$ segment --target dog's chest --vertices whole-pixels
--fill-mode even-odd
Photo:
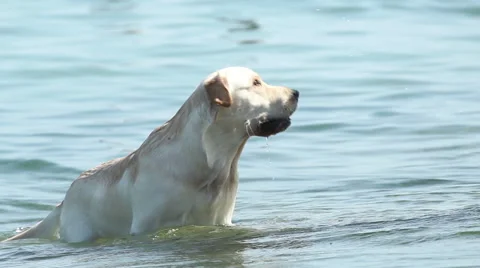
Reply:
[[[235,197],[232,198],[223,188],[220,192],[215,193],[215,196],[212,196],[208,193],[197,193],[197,197],[191,204],[191,208],[185,212],[182,218],[183,225],[206,225],[229,224],[231,221],[231,217],[230,213],[233,209]]]
[[[224,167],[217,169],[209,167],[202,163],[195,165],[190,163],[181,169],[169,170],[171,173],[167,176],[158,176],[152,174],[159,174],[163,172],[140,172],[135,187],[135,194],[138,198],[138,200],[136,208],[143,211],[136,215],[145,215],[153,221],[157,223],[158,227],[165,226],[194,225],[206,225],[227,224],[231,223],[231,218],[235,199],[236,187],[231,187],[229,179],[230,169]],[[192,167],[196,172],[191,171]]]

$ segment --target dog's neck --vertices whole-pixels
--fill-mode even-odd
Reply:
[[[185,133],[192,131],[191,133],[199,133],[193,137],[190,135],[184,135],[188,138],[181,141],[190,144],[190,148],[194,148],[203,154],[203,156],[194,160],[196,165],[206,165],[201,167],[209,172],[210,178],[205,178],[204,185],[216,185],[217,187],[226,183],[237,183],[237,177],[236,175],[238,159],[248,138],[243,123],[236,123],[228,118],[221,117],[219,109],[230,109],[218,106],[212,106],[208,100],[200,102],[209,105],[197,106],[189,116],[192,121],[186,122],[185,129]]]
[[[202,143],[206,154],[208,166],[213,169],[216,166],[223,166],[229,162],[231,162],[239,150],[242,144],[246,141],[248,137],[245,133],[244,127],[240,126],[232,126],[232,122],[228,122],[228,120],[220,119],[208,126],[203,134]]]
[[[139,150],[140,154],[145,153],[155,156],[157,151],[159,155],[163,155],[162,151],[170,151],[169,144],[175,144],[174,149],[188,151],[181,154],[182,159],[176,159],[176,152],[171,152],[171,155],[162,157],[168,158],[168,161],[180,161],[185,169],[181,172],[186,175],[177,177],[189,178],[194,174],[199,178],[192,178],[199,188],[213,188],[218,189],[230,185],[235,188],[237,183],[237,162],[248,136],[241,124],[236,127],[231,121],[218,117],[218,109],[229,109],[211,105],[207,95],[203,89],[199,87],[190,97],[180,109],[175,116],[164,125],[152,132]],[[163,158],[158,161],[165,161]]]
[[[237,167],[239,157],[248,138],[243,123],[235,124],[235,122],[220,116],[220,109],[229,109],[218,106],[212,106],[203,90],[190,97],[197,99],[189,114],[186,114],[188,121],[182,122],[184,124],[182,133],[179,137],[178,142],[182,144],[180,148],[189,150],[188,154],[193,157],[188,157],[189,163],[185,163],[186,168],[192,168],[192,174],[198,173],[199,177],[195,178],[194,184],[200,189],[207,191],[211,194],[214,199],[222,192],[226,193],[235,199],[238,182]]]

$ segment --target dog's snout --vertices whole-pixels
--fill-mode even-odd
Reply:
[[[298,100],[299,96],[299,91],[294,89],[292,89],[293,93],[292,94],[295,99]]]

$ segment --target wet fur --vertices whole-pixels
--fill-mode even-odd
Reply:
[[[244,128],[233,125],[243,121],[232,116],[235,104],[228,88],[227,74],[222,75],[217,71],[202,82],[174,116],[167,122],[153,131],[137,150],[124,157],[112,160],[82,173],[70,186],[63,201],[43,220],[28,230],[6,240],[8,241],[26,238],[50,238],[59,237],[68,242],[80,242],[92,240],[101,237],[110,237],[141,234],[154,231],[160,227],[184,225],[231,225],[238,184],[238,161],[245,144],[250,135]],[[248,78],[252,70],[237,67],[229,70],[232,74],[243,75]],[[283,89],[281,94],[291,94]],[[290,107],[289,114],[293,113],[294,108]]]

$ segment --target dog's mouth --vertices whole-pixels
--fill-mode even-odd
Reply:
[[[270,118],[261,118],[249,120],[246,123],[246,127],[248,135],[251,136],[269,137],[269,136],[277,134],[286,130],[290,126],[291,122],[290,117],[280,118]]]

